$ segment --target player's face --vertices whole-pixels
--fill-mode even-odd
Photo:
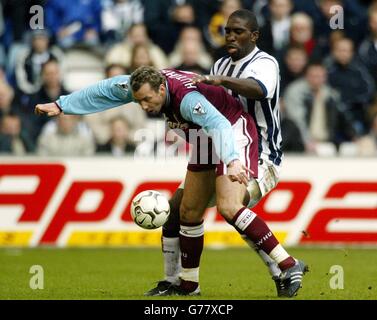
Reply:
[[[141,106],[143,110],[149,113],[154,114],[158,114],[162,107],[165,102],[166,95],[166,91],[165,86],[161,84],[158,91],[156,91],[151,87],[149,83],[144,83],[138,91],[133,93],[134,98]]]
[[[240,18],[236,17],[232,17],[228,19],[225,29],[226,34],[225,35],[226,48],[229,54],[234,61],[241,59],[247,55],[255,48],[255,44],[259,36],[259,32],[257,31],[251,32],[249,27],[246,21]]]

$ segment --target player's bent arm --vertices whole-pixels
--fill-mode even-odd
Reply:
[[[215,74],[215,69],[218,70],[215,66],[211,70],[211,75],[207,76],[201,76],[198,82],[202,82],[215,85],[220,85],[237,93],[246,98],[259,100],[266,98],[271,98],[274,96],[279,79],[279,67],[277,61],[270,57],[262,57],[253,63],[248,65],[242,73],[242,78],[224,76]]]
[[[266,90],[262,82],[252,78],[244,79],[235,78],[226,76],[214,75],[199,75],[194,78],[193,82],[196,83],[200,83],[200,82],[213,85],[226,87],[226,88],[236,92],[241,95],[247,98],[254,99],[262,99],[266,97]]]
[[[71,114],[82,115],[99,112],[132,102],[133,100],[129,81],[130,75],[121,75],[101,81],[88,87],[77,91],[65,96],[61,96],[56,102],[61,109],[66,114]]]
[[[222,162],[228,165],[234,160],[239,159],[239,155],[235,147],[235,139],[231,124],[201,93],[194,91],[185,95],[181,102],[180,109],[182,115],[185,119],[194,123],[202,127],[209,135],[212,139],[216,149]]]
[[[232,77],[222,76],[209,76],[212,77],[219,77],[220,84],[226,88],[238,93],[240,95],[250,99],[261,99],[265,98],[267,94],[266,89],[263,83],[256,79],[251,78],[245,79],[241,79]]]

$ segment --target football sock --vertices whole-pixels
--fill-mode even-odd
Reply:
[[[261,249],[258,249],[254,243],[244,234],[241,235],[243,239],[249,246],[251,248],[256,251],[258,255],[266,266],[268,267],[269,272],[272,276],[276,277],[280,275],[281,271],[277,263],[267,254]]]
[[[190,292],[195,290],[199,284],[199,268],[200,258],[203,250],[204,236],[204,228],[203,222],[198,223],[185,224],[181,223],[180,238],[181,260],[182,269],[180,274],[181,282],[180,286],[183,289]]]
[[[264,221],[248,208],[242,207],[232,219],[232,223],[241,234],[243,233],[258,247],[256,248],[263,250],[267,254],[278,264],[279,268],[283,271],[295,265],[295,261],[285,250],[280,244],[272,232]]]
[[[181,270],[181,266],[179,241],[179,237],[166,237],[162,236],[161,240],[162,244],[162,249],[164,261],[164,268],[165,280],[169,281],[170,283],[177,284],[179,283],[179,274]]]

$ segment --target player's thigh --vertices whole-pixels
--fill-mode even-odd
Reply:
[[[182,200],[180,208],[180,218],[182,222],[193,222],[197,223],[202,221],[203,215],[208,203],[212,196],[215,190],[215,176],[216,178],[215,170],[211,170],[194,172],[188,170],[186,174],[184,191]]]
[[[227,175],[222,175],[217,177],[216,182],[216,186],[217,208],[220,213],[227,221],[231,221],[235,214],[244,206],[243,202],[246,194],[247,193],[246,186],[237,182],[232,182]]]
[[[174,205],[172,206],[179,204],[179,206],[182,199],[183,193],[183,192],[185,185],[185,180],[183,180],[176,191],[173,196],[169,202],[171,201],[171,206]],[[216,206],[216,194],[215,189],[210,199],[208,205],[207,203],[207,208],[211,208],[215,206]],[[248,204],[249,200],[249,198],[245,199],[245,206]]]
[[[170,209],[171,213],[174,212],[178,212],[179,215],[179,209],[182,201],[183,195],[183,187],[180,185],[176,190],[172,196],[169,201]]]

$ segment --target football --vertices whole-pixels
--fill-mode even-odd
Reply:
[[[167,199],[164,195],[157,191],[151,190],[147,190],[138,194],[133,198],[131,208],[131,215],[135,223],[139,226],[145,229],[155,229],[161,227],[167,220],[169,216],[170,212],[170,208],[169,203]]]

